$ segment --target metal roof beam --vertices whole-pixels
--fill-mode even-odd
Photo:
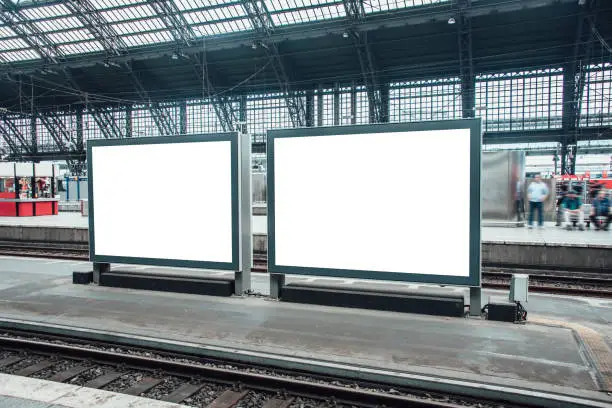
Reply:
[[[105,138],[119,138],[123,137],[123,133],[117,124],[113,116],[103,109],[89,106],[87,94],[82,92],[78,83],[77,83],[69,69],[65,68],[63,72],[72,87],[80,92],[81,92],[81,100],[85,107],[92,116],[94,120],[98,125]]]
[[[316,38],[336,34],[340,35],[352,26],[348,19],[297,24],[284,27],[275,27],[273,32],[268,35],[259,32],[254,36],[252,32],[242,32],[224,35],[207,44],[207,51],[215,51],[246,46],[250,47],[254,42],[263,39],[267,42],[274,43]],[[355,27],[360,32],[377,30],[384,26],[388,28],[414,26],[442,21],[447,22],[449,17],[455,12],[452,2],[395,11],[390,18],[389,13],[384,13],[369,15]],[[561,4],[576,3],[576,0],[530,0],[529,2],[500,0],[473,0],[474,7],[466,11],[466,17],[482,17],[496,13],[500,14],[528,9],[534,9]],[[107,61],[108,57],[105,53],[69,56],[69,61],[61,62],[60,65],[74,67],[87,67]],[[176,44],[170,43],[147,47],[138,51],[137,60],[143,60],[163,57],[176,50]],[[13,63],[0,65],[0,72],[23,73],[30,73],[42,67],[40,61]],[[202,50],[202,43],[199,39],[196,44],[184,47],[181,51],[185,54],[199,54]],[[134,60],[134,55],[122,55],[111,59],[117,63],[125,63]],[[254,0],[242,0],[244,4]]]
[[[147,105],[150,111],[154,121],[159,131],[163,135],[175,135],[180,133],[180,130],[178,126],[161,106],[158,102],[152,102],[146,90],[132,68],[131,63],[125,63],[124,66],[128,73],[136,90],[140,97]]]
[[[459,69],[459,75],[461,83],[462,113],[462,118],[471,118],[475,117],[475,89],[476,83],[474,69],[472,47],[472,34],[471,17],[468,15],[472,5],[472,0],[458,0],[457,5],[457,17],[456,21],[458,33]]]
[[[186,46],[191,45],[197,37],[187,21],[186,21],[172,0],[147,0],[147,3],[152,7],[162,20],[166,26],[171,32],[177,43],[182,43]]]
[[[88,113],[91,114],[94,120],[97,124],[105,138],[124,138],[125,136],[120,127],[117,123],[116,118],[107,109],[103,108],[92,107],[88,107]]]
[[[597,0],[588,0],[582,6],[583,10],[577,17],[573,56],[572,60],[565,69],[564,76],[564,98],[562,126],[566,132],[566,136],[562,142],[561,170],[563,174],[574,174],[578,148],[577,143],[581,132],[580,123],[582,104],[582,99],[593,49],[593,30],[598,4]]]
[[[1,121],[0,124],[0,134],[13,153],[14,157],[18,157],[22,154],[21,150],[17,145],[14,140],[13,141],[10,134],[7,130],[2,123]]]
[[[378,123],[387,122],[388,120],[387,110],[384,105],[382,92],[375,63],[367,36],[367,32],[358,32],[356,28],[366,17],[363,0],[343,0],[345,10],[350,19],[352,26],[347,32],[352,40],[357,52],[363,80],[366,87],[370,108],[370,122]]]
[[[120,55],[126,51],[127,47],[118,34],[110,26],[95,7],[91,4],[89,0],[70,0],[63,3],[83,25],[92,33],[96,40],[100,42],[108,53],[114,55]]]
[[[70,150],[68,143],[70,143],[71,139],[70,135],[63,122],[58,118],[56,114],[42,114],[38,116],[43,124],[47,129],[61,152],[69,152]]]
[[[24,149],[25,148],[28,152],[33,152],[34,149],[32,147],[26,140],[24,136],[19,129],[12,121],[12,120],[5,115],[3,115],[0,117],[4,122],[4,123],[10,132],[14,135]]]
[[[258,43],[265,51],[268,56],[272,61],[272,67],[282,93],[285,99],[291,120],[294,127],[301,127],[306,126],[306,110],[301,96],[291,89],[291,84],[285,64],[282,59],[276,42],[274,39],[274,25],[269,12],[263,1],[259,0],[242,0],[242,3],[250,19],[256,30],[264,39]]]
[[[1,0],[0,20],[17,34],[21,40],[22,40],[37,52],[46,62],[58,63],[58,58],[64,57],[55,44],[47,38],[45,34],[38,29],[29,19],[21,14],[18,6],[14,4],[11,0]],[[23,27],[27,29],[25,31]]]
[[[234,131],[235,127],[234,124],[237,120],[232,108],[231,103],[227,97],[217,96],[214,95],[214,86],[210,78],[210,74],[208,64],[201,62],[196,56],[191,56],[190,59],[193,65],[196,75],[200,81],[202,81],[206,94],[212,104],[218,119],[224,131]],[[205,55],[203,53],[203,59],[205,59]]]

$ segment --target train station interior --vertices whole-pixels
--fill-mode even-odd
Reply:
[[[164,407],[253,408],[411,407],[612,407],[612,3],[601,0],[1,0],[0,5],[0,408]]]

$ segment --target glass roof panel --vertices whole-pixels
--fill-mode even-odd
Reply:
[[[265,0],[266,7],[270,12],[279,11],[284,11],[299,8],[304,8],[320,6],[325,6],[333,4],[337,4],[342,5],[342,1],[332,0]]]
[[[61,16],[66,16],[71,14],[69,10],[65,6],[61,4],[56,4],[54,5],[45,6],[39,7],[32,7],[24,8],[20,10],[21,14],[30,19],[43,19]]]
[[[31,60],[40,59],[40,55],[30,49],[26,50],[16,51],[3,52],[1,57],[7,60],[13,62],[18,61]]]
[[[238,3],[238,0],[172,0],[179,10],[184,11],[203,8],[220,5],[232,3]]]
[[[275,13],[271,15],[273,21],[275,25],[285,25],[333,19],[346,16],[346,10],[342,4],[336,4],[317,8],[296,10],[296,11],[283,12]]]
[[[75,17],[70,16],[70,17],[56,19],[52,19],[34,22],[33,23],[38,29],[44,32],[56,31],[64,29],[75,28],[84,28],[80,21]]]
[[[23,49],[27,49],[31,47],[26,43],[26,42],[19,38],[14,38],[16,39],[0,40],[0,51],[8,50]]]
[[[449,0],[364,0],[363,2],[365,13],[373,13],[382,12],[399,9],[406,8],[422,6],[443,3],[451,1]]]
[[[99,10],[104,10],[106,9],[128,5],[143,3],[146,0],[89,0],[93,7]]]
[[[119,34],[134,34],[148,31],[152,31],[158,29],[165,29],[166,27],[164,23],[161,19],[157,18],[153,18],[153,19],[128,22],[112,25],[112,28]]]
[[[127,21],[139,18],[144,18],[154,16],[156,15],[155,11],[147,5],[138,5],[133,7],[119,9],[115,10],[113,9],[103,11],[100,13],[105,20],[111,22]]]
[[[18,35],[13,31],[13,30],[8,27],[4,26],[0,26],[0,38],[14,37]]]
[[[210,24],[198,25],[192,26],[193,31],[199,36],[207,36],[251,30],[254,29],[250,20],[245,18],[245,19],[232,20],[228,21]]]
[[[159,31],[161,32],[139,34],[135,35],[121,37],[124,42],[129,46],[140,46],[149,44],[153,44],[165,42],[173,41],[173,35],[168,31]]]
[[[67,31],[55,33],[50,33],[46,35],[51,41],[57,44],[71,42],[89,40],[93,40],[94,36],[86,29],[81,30]]]
[[[90,41],[84,42],[71,44],[59,45],[58,48],[64,55],[68,55],[86,53],[94,52],[103,51],[103,46],[97,41]]]
[[[201,10],[183,14],[184,18],[191,24],[206,23],[210,23],[216,21],[243,17],[247,17],[247,14],[241,5],[229,5],[231,6],[210,9],[206,10]]]

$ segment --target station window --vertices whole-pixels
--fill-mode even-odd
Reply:
[[[581,107],[580,126],[612,126],[612,63],[603,64],[593,65],[588,68],[581,103]]]
[[[482,116],[485,131],[512,131],[557,128],[561,127],[563,103],[563,73],[561,68],[540,70],[481,75],[476,77],[476,116]]]
[[[390,88],[389,114],[391,122],[412,122],[430,120],[438,120],[462,118],[461,86],[459,78],[430,80],[401,82],[391,83]]]

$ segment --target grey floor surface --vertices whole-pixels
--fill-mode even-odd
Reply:
[[[507,384],[513,381],[597,390],[594,368],[570,329],[532,324],[518,325],[488,321],[282,303],[260,298],[223,298],[76,285],[71,284],[71,271],[92,269],[89,263],[0,257],[0,318],[19,319],[141,335],[161,338],[354,364],[434,375]],[[612,346],[612,302],[608,300],[531,295],[527,307],[531,315],[563,322],[576,322],[594,329]],[[267,275],[253,274],[254,289],[265,292],[267,286]],[[157,268],[131,267],[145,271],[178,272]],[[485,296],[504,296],[503,292],[485,291]],[[415,285],[408,285],[423,290],[449,290]],[[203,273],[192,269],[189,273]],[[348,285],[360,282],[346,281]]]

